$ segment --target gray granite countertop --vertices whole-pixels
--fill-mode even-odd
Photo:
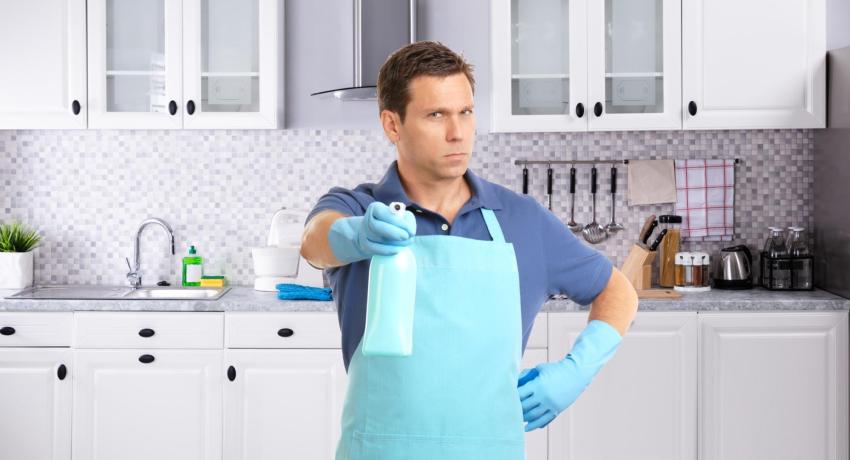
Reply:
[[[335,312],[334,302],[318,301],[282,301],[277,299],[276,293],[254,291],[251,287],[235,286],[223,296],[216,301],[200,300],[52,300],[8,299],[4,297],[14,294],[14,290],[0,290],[0,311],[91,311],[95,310],[136,311],[268,311],[299,312],[306,311]],[[714,290],[704,293],[688,293],[679,299],[671,300],[641,299],[639,311],[759,311],[764,310],[809,311],[850,310],[850,301],[822,290],[806,291],[772,291],[756,288],[751,290],[735,291]],[[542,311],[553,312],[586,311],[590,307],[578,305],[570,300],[551,299],[543,305]]]

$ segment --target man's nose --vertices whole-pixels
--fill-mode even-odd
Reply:
[[[446,125],[446,140],[449,142],[456,142],[462,140],[463,136],[461,122],[457,116],[451,116]]]

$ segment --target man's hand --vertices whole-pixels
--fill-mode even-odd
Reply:
[[[524,370],[519,377],[518,390],[523,412],[523,420],[529,423],[525,427],[526,432],[547,426],[553,419],[572,404],[585,389],[599,370],[614,354],[623,338],[613,327],[602,321],[592,320],[578,337],[570,353],[563,360],[553,363],[542,363],[531,369]]]
[[[403,217],[396,216],[386,204],[379,202],[373,202],[367,208],[364,216],[348,217],[337,219],[332,225],[328,234],[328,240],[334,256],[343,263],[349,263],[369,258],[375,255],[392,255],[397,253],[404,247],[409,245],[416,232],[416,221],[412,213],[406,211]]]

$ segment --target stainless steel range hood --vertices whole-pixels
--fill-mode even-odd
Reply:
[[[353,84],[349,86],[312,93],[311,96],[332,97],[345,101],[372,100],[377,99],[376,86],[378,70],[390,54],[399,48],[416,40],[416,0],[353,0],[354,10],[354,49]]]

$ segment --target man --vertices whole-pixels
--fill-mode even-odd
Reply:
[[[379,71],[378,84],[380,119],[386,136],[397,148],[398,157],[378,184],[363,184],[352,190],[333,188],[321,198],[309,217],[303,236],[302,254],[312,265],[327,269],[338,306],[344,362],[350,378],[336,459],[364,460],[401,459],[461,459],[516,460],[524,458],[524,432],[544,427],[574,401],[618,347],[637,310],[637,295],[627,279],[599,252],[581,243],[558,218],[532,199],[482,179],[466,169],[474,146],[475,121],[473,100],[474,80],[470,65],[445,46],[434,42],[416,42],[393,53]],[[372,256],[394,254],[404,247],[412,248],[418,265],[412,355],[404,357],[368,356],[359,351],[364,330],[369,261]],[[519,372],[520,359],[536,314],[547,298],[561,292],[580,304],[592,303],[588,324],[564,359]],[[402,218],[393,214],[386,204],[403,201],[409,211]]]

